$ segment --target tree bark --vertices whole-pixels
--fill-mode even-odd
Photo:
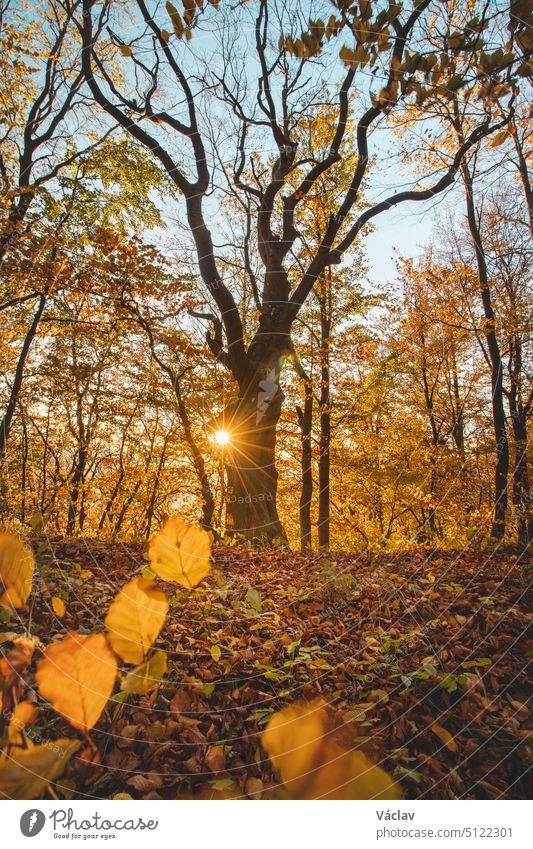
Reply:
[[[516,339],[512,345],[513,357],[509,370],[511,385],[508,395],[509,409],[513,432],[514,444],[513,482],[512,499],[517,521],[517,541],[519,545],[526,547],[533,541],[533,515],[527,456],[528,439],[527,428],[527,420],[533,397],[533,389],[527,401],[523,400],[521,391],[522,361],[522,351],[520,342]]]
[[[29,353],[31,345],[35,336],[45,307],[48,292],[44,291],[39,298],[39,303],[31,324],[26,336],[20,353],[10,394],[6,410],[4,415],[0,423],[0,457],[4,456],[7,442],[11,428],[13,416],[16,408],[22,384],[25,366]]]
[[[487,343],[491,367],[492,409],[493,427],[496,445],[495,486],[495,499],[491,535],[493,539],[501,540],[505,533],[508,491],[509,451],[504,403],[503,380],[503,366],[497,334],[487,266],[474,201],[472,177],[467,162],[463,160],[461,169],[466,195],[467,221],[475,253],[481,297],[485,319],[484,333]]]
[[[247,386],[241,386],[241,393],[237,401],[225,408],[219,426],[230,434],[230,443],[223,448],[227,482],[227,519],[228,529],[231,534],[243,536],[255,544],[286,544],[287,540],[277,510],[277,494],[278,474],[276,466],[276,432],[282,408],[283,394],[279,386],[279,361],[275,357],[270,368],[262,368]]]
[[[321,380],[319,401],[320,409],[320,429],[318,475],[319,493],[318,516],[318,544],[320,550],[328,550],[330,545],[330,453],[331,431],[330,392],[330,344],[331,322],[331,298],[330,281],[323,281],[324,291],[319,295],[321,328],[320,353],[320,364]]]
[[[303,379],[304,385],[304,403],[303,408],[297,405],[296,409],[301,435],[301,491],[299,508],[300,530],[300,546],[302,551],[312,549],[311,516],[311,504],[313,492],[312,465],[312,445],[311,441],[313,412],[313,394],[311,380],[301,367],[300,375]]]

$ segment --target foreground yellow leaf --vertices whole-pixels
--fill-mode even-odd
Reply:
[[[344,800],[367,799],[397,799],[401,797],[401,790],[383,769],[373,764],[363,752],[348,750],[342,740],[342,732],[332,729],[330,721],[322,702],[316,701],[307,704],[292,704],[273,716],[262,736],[262,743],[274,766],[278,771],[292,799],[339,799]]]
[[[25,800],[38,798],[45,790],[49,782],[56,780],[63,772],[68,762],[80,745],[79,741],[62,738],[55,741],[32,747],[28,749],[12,749],[8,756],[4,755],[0,757],[0,797],[7,799]]]
[[[158,686],[167,669],[167,660],[166,653],[162,651],[158,651],[148,660],[128,673],[121,683],[121,691],[129,693],[142,694],[146,694]]]
[[[200,527],[188,525],[175,515],[167,520],[157,534],[152,537],[149,544],[148,557],[152,568],[157,575],[165,580],[174,581],[183,586],[189,588],[196,586],[210,571],[210,563],[211,541],[209,534]]]
[[[33,554],[16,536],[6,533],[0,533],[0,605],[15,608],[24,608],[31,591],[35,565]]]
[[[105,620],[111,646],[124,661],[138,664],[142,662],[147,652],[159,634],[165,621],[168,609],[168,600],[164,592],[157,587],[154,582],[143,578],[134,578],[122,588],[111,605]]]
[[[56,615],[61,618],[65,615],[66,611],[66,607],[65,603],[61,598],[54,596],[51,601],[53,610]]]
[[[58,643],[52,644],[47,648],[44,658],[39,662],[36,673],[36,681],[42,697],[46,700],[74,727],[85,733],[91,729],[98,720],[112,692],[117,672],[116,658],[111,651],[103,634],[82,635],[72,631]]]

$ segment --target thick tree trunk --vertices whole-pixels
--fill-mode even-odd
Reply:
[[[491,366],[492,408],[493,427],[496,445],[495,490],[495,498],[491,537],[498,540],[504,538],[508,497],[509,449],[504,405],[503,382],[503,365],[496,330],[496,324],[489,282],[488,272],[478,220],[474,203],[472,178],[467,163],[463,160],[462,173],[466,195],[467,219],[477,262],[479,285],[485,320],[485,333]]]
[[[304,371],[303,376],[304,382],[304,401],[303,410],[300,406],[296,408],[301,435],[301,490],[299,510],[300,526],[300,545],[302,550],[312,549],[311,522],[311,503],[313,491],[312,466],[312,445],[311,441],[313,409],[313,395],[311,382]]]
[[[280,418],[283,396],[278,384],[279,372],[276,368],[265,370],[253,380],[241,395],[238,401],[226,408],[219,425],[230,433],[230,443],[223,448],[227,482],[227,503],[226,518],[229,532],[246,538],[254,543],[267,545],[286,544],[287,540],[277,510],[277,492],[278,474],[275,461],[277,424]]]

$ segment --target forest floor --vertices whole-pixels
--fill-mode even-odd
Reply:
[[[532,735],[528,728],[528,667],[533,653],[527,639],[531,618],[530,571],[516,552],[420,551],[389,554],[307,554],[220,547],[214,551],[212,573],[196,590],[174,594],[166,626],[155,646],[168,652],[168,678],[152,696],[128,696],[128,701],[111,701],[91,736],[99,750],[100,766],[86,766],[75,757],[56,788],[58,798],[108,798],[125,791],[135,798],[174,798],[283,797],[283,791],[260,744],[260,734],[272,713],[294,700],[323,697],[341,721],[354,723],[354,746],[361,745],[401,783],[405,798],[528,798],[527,775]],[[89,540],[41,541],[35,543],[42,582],[32,609],[30,629],[46,643],[69,628],[86,633],[103,628],[102,619],[118,588],[145,566],[142,547]],[[52,738],[72,734],[59,715],[49,712],[46,729]],[[66,615],[60,621],[51,610],[51,596],[61,596],[66,603]]]

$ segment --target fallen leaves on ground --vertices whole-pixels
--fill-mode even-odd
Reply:
[[[123,791],[142,798],[287,798],[288,790],[261,745],[261,736],[273,715],[293,703],[322,699],[338,728],[345,724],[349,740],[344,748],[388,773],[407,798],[527,798],[526,773],[531,737],[528,708],[528,627],[531,623],[527,568],[512,551],[493,553],[474,551],[419,551],[390,554],[303,554],[285,551],[261,551],[235,547],[214,549],[211,575],[194,590],[179,590],[172,598],[166,623],[151,651],[166,653],[168,670],[162,685],[137,695],[120,692],[112,698],[91,735],[100,752],[101,765],[82,771],[76,757],[67,772],[78,792],[108,799]],[[61,622],[45,604],[35,613],[32,631],[48,640],[66,628],[91,631],[102,627],[101,618],[121,586],[146,566],[141,547],[73,539],[52,544],[40,554],[39,565],[52,595],[68,589],[70,602]],[[50,714],[50,732],[59,738],[69,731],[60,717]],[[85,570],[93,574],[87,581],[78,576]]]

